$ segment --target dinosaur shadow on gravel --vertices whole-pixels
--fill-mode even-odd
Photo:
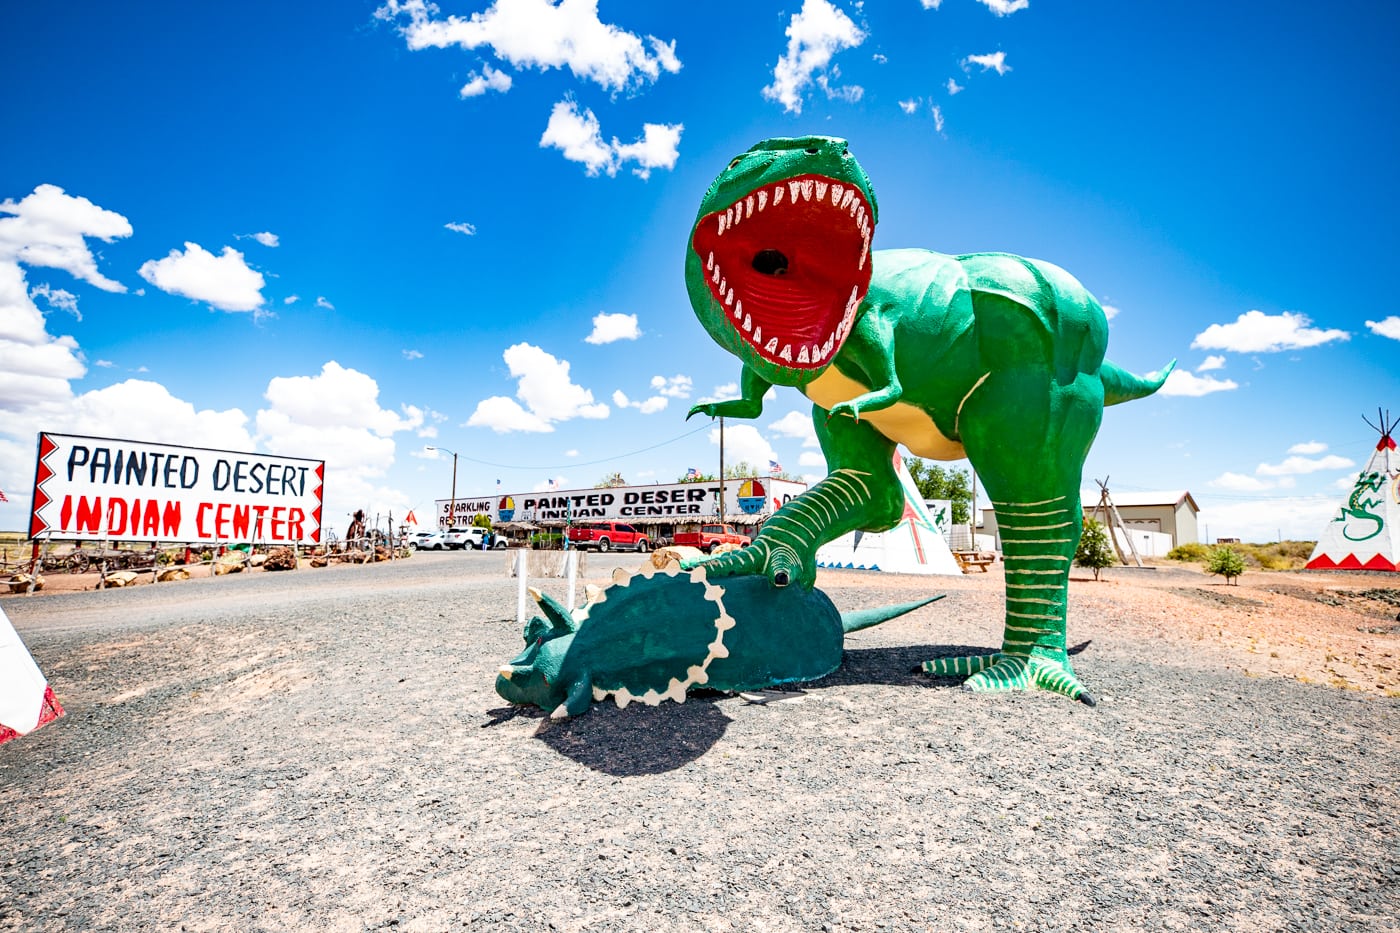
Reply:
[[[553,721],[542,710],[528,706],[502,707],[486,711],[492,716],[483,729],[520,716],[539,721],[535,737],[556,752],[600,773],[621,777],[660,774],[676,770],[699,759],[720,741],[732,720],[716,703],[733,695],[711,690],[692,691],[685,703],[666,702],[654,707],[636,703],[620,709],[611,703],[598,703],[586,715]],[[825,677],[808,683],[787,685],[782,689],[795,691],[810,690],[818,697],[822,688],[862,684],[876,684],[943,689],[960,686],[962,678],[931,677],[917,670],[925,659],[978,653],[983,647],[968,645],[908,645],[847,649],[841,667]],[[1086,641],[1069,649],[1071,656],[1083,652],[1092,642]]]

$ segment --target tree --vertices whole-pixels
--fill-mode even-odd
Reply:
[[[490,530],[492,526],[491,520],[488,514],[484,513],[478,513],[472,517],[471,525],[477,527],[481,527],[485,529]]]
[[[969,474],[965,471],[948,468],[929,463],[917,457],[905,457],[904,462],[923,499],[943,499],[952,501],[952,524],[963,525],[968,524],[971,511],[972,497]]]
[[[1228,584],[1238,585],[1233,582],[1245,572],[1245,565],[1242,555],[1230,547],[1218,547],[1209,554],[1205,568],[1205,572],[1214,575],[1224,575]]]
[[[1099,580],[1101,570],[1116,563],[1117,558],[1110,544],[1107,531],[1103,524],[1092,518],[1085,518],[1079,544],[1073,562],[1078,566],[1093,569],[1095,581]]]
[[[615,471],[603,477],[595,484],[593,488],[613,488],[627,485],[627,482],[620,472]]]

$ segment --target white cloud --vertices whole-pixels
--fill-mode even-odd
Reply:
[[[596,345],[608,344],[620,340],[636,340],[642,333],[638,326],[638,320],[636,314],[610,313],[601,313],[592,318],[593,330],[584,342]]]
[[[318,296],[315,302],[315,307],[327,310],[334,310],[335,307],[329,300],[322,296]]]
[[[1120,309],[1115,306],[1105,303],[1100,305],[1107,320],[1112,320],[1120,313]]]
[[[798,463],[799,467],[826,469],[827,463],[823,454],[819,451],[802,451],[799,456]]]
[[[283,304],[290,306],[300,300],[299,296],[295,294],[292,294],[283,299]]]
[[[669,378],[659,375],[653,377],[650,383],[651,387],[661,395],[671,398],[686,399],[690,396],[693,386],[691,378],[687,376],[679,374]]]
[[[1196,368],[1196,372],[1203,372],[1219,370],[1224,368],[1226,363],[1226,358],[1221,355],[1210,355]]]
[[[263,246],[271,248],[276,248],[281,244],[278,235],[265,231],[247,235]]]
[[[1258,491],[1273,488],[1273,484],[1245,474],[1230,472],[1225,472],[1221,476],[1209,481],[1208,486],[1233,491],[1243,491],[1247,492]]]
[[[867,36],[846,15],[825,0],[804,0],[801,11],[793,16],[785,33],[788,38],[787,50],[774,67],[774,82],[761,90],[764,97],[782,104],[785,111],[800,114],[802,109],[802,90],[811,84],[815,73],[824,72],[837,52],[860,45]]]
[[[863,98],[864,88],[858,85],[836,85],[832,83],[832,78],[840,78],[839,69],[833,66],[830,75],[820,75],[816,77],[815,83],[825,94],[828,99],[844,101],[848,103],[857,103]]]
[[[739,397],[740,391],[737,381],[716,386],[711,395],[702,397],[697,400],[697,404],[705,404],[723,401],[731,400]]]
[[[250,311],[260,308],[264,302],[261,291],[265,283],[263,275],[247,266],[242,253],[226,245],[217,258],[198,244],[187,241],[183,253],[176,249],[163,259],[146,261],[138,271],[141,277],[163,291],[204,302],[223,311]]]
[[[999,17],[1009,15],[1020,10],[1027,9],[1029,5],[1029,0],[978,0]]]
[[[906,115],[912,115],[918,108],[921,101],[917,97],[913,99],[898,101],[898,105]]]
[[[1322,442],[1314,441],[1309,441],[1295,444],[1288,449],[1286,453],[1309,456],[1318,454],[1326,451],[1328,445]]]
[[[615,136],[610,143],[603,139],[600,123],[592,111],[585,108],[581,114],[575,101],[567,99],[554,104],[546,129],[538,142],[541,148],[558,148],[567,160],[583,164],[589,177],[604,172],[612,178],[625,162],[637,162],[633,173],[646,180],[653,168],[673,169],[678,156],[678,147],[683,125],[644,124],[644,136],[631,144],[623,144]]]
[[[564,457],[574,458],[580,455],[578,449],[572,449],[565,451]]]
[[[1280,534],[1287,540],[1314,540],[1336,512],[1337,502],[1329,497],[1282,497],[1269,499],[1258,499],[1219,506],[1207,504],[1196,520],[1204,536],[1207,528],[1212,537],[1238,537],[1247,542],[1262,543],[1276,540]]]
[[[1315,459],[1297,455],[1288,457],[1279,464],[1271,464],[1261,463],[1256,470],[1256,474],[1262,476],[1287,476],[1308,474],[1325,470],[1333,470],[1350,468],[1356,466],[1352,460],[1336,455],[1330,455]]]
[[[652,414],[665,409],[669,403],[669,399],[659,395],[650,397],[641,401],[631,401],[626,394],[617,389],[613,394],[612,400],[618,408],[635,408],[643,414]]]
[[[999,51],[994,53],[967,56],[962,63],[965,71],[973,64],[980,65],[983,71],[994,70],[999,76],[1003,76],[1012,69],[1005,64],[1005,52]]]
[[[405,349],[401,351],[404,359],[409,361],[422,359],[424,355],[422,352],[415,349]]]
[[[513,83],[510,75],[492,68],[488,65],[484,65],[480,74],[474,71],[468,74],[469,81],[459,90],[459,97],[466,98],[484,95],[489,89],[501,93],[508,92]]]
[[[944,119],[940,105],[934,105],[931,112],[934,118],[936,132],[942,133],[944,129]]]
[[[1384,337],[1400,341],[1400,316],[1392,315],[1378,322],[1368,320],[1364,323],[1372,332]]]
[[[1337,340],[1348,340],[1351,336],[1345,331],[1336,329],[1322,330],[1310,327],[1311,320],[1301,313],[1285,312],[1278,315],[1270,315],[1258,310],[1250,310],[1229,324],[1213,324],[1196,336],[1191,346],[1198,349],[1218,349],[1241,353],[1278,351],[1313,347]]]
[[[83,318],[77,303],[77,295],[64,289],[54,288],[47,283],[43,283],[33,287],[30,291],[30,298],[42,297],[52,310],[61,310],[73,315],[77,321],[81,322]]]
[[[1211,376],[1199,377],[1180,369],[1176,369],[1169,375],[1167,380],[1158,393],[1165,396],[1175,396],[1198,397],[1221,391],[1238,389],[1238,384],[1232,380],[1219,380]]]
[[[468,236],[472,236],[476,234],[476,227],[472,224],[464,222],[450,222],[444,225],[446,229],[455,232],[461,233]]]
[[[941,5],[942,0],[921,0],[922,7],[926,10],[930,9],[937,10]]]
[[[103,359],[94,360],[94,365],[100,368],[112,368],[115,364],[111,361]]]
[[[775,422],[771,423],[768,427],[770,431],[780,436],[801,439],[803,448],[817,448],[819,444],[810,412],[791,411]]]
[[[0,263],[22,263],[29,266],[61,269],[78,278],[108,292],[125,292],[127,287],[101,274],[84,238],[93,237],[109,242],[132,235],[132,227],[123,215],[98,207],[86,198],[67,195],[61,187],[42,183],[17,203],[8,199],[0,203],[0,214],[13,215],[0,218]]]
[[[955,95],[964,90],[964,86],[958,84],[953,77],[948,78],[945,86],[948,94],[951,96]]]
[[[769,460],[780,460],[769,442],[752,425],[742,424],[726,424],[724,435],[726,461],[730,464],[746,461],[761,472],[765,472]],[[719,446],[720,430],[716,428],[707,433],[711,445]]]
[[[498,58],[519,70],[533,67],[542,70],[567,67],[578,78],[595,82],[607,90],[619,91],[659,77],[662,70],[674,73],[682,67],[675,54],[675,45],[648,35],[646,45],[640,37],[598,19],[597,0],[497,0],[488,8],[467,18],[452,16],[436,20],[437,7],[427,0],[388,0],[374,14],[382,20],[397,20],[403,15],[409,22],[400,28],[411,50],[459,46],[466,49],[488,48]]]
[[[517,397],[524,403],[523,407],[511,398],[496,396],[481,401],[467,422],[467,426],[488,427],[501,434],[515,431],[536,432],[552,432],[554,423],[578,417],[597,419],[609,417],[610,410],[606,404],[595,403],[591,391],[570,382],[570,362],[560,360],[538,347],[520,342],[506,349],[503,356],[512,377],[518,379]]]

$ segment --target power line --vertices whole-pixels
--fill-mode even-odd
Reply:
[[[551,470],[595,465],[638,454],[659,448],[683,439],[712,427],[708,424],[702,424],[696,428],[677,436],[637,450],[608,456],[597,460],[580,462],[572,461],[562,464],[544,466],[533,464],[529,465],[507,464],[483,460],[459,454],[459,459],[479,464],[503,469],[522,470]]]

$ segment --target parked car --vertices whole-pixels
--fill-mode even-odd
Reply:
[[[444,540],[447,547],[453,549],[461,549],[469,547],[475,549],[485,549],[489,531],[478,526],[473,526],[464,528],[454,528],[445,533]]]
[[[607,552],[614,549],[647,552],[651,547],[650,539],[645,533],[625,522],[591,522],[571,527],[568,532],[569,545],[582,550],[596,549],[600,552]]]
[[[444,534],[438,531],[414,532],[408,539],[407,544],[410,549],[420,550],[441,550],[447,547]]]
[[[720,544],[725,543],[746,547],[751,543],[751,539],[739,533],[730,524],[703,524],[698,531],[688,532],[677,532],[673,542],[678,546],[687,546],[696,547],[708,553]]]

